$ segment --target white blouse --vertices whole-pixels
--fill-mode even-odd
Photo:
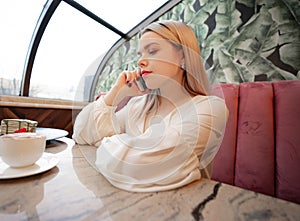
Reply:
[[[173,110],[168,115],[163,118],[156,116],[151,116],[151,122],[149,127],[145,129],[145,120],[146,116],[141,116],[146,96],[133,97],[124,108],[115,113],[116,107],[107,106],[102,97],[86,106],[79,114],[75,122],[74,128],[73,139],[79,144],[86,144],[98,146],[96,160],[96,166],[112,185],[125,190],[139,192],[162,191],[177,188],[192,182],[201,178],[200,170],[206,167],[213,159],[218,150],[223,137],[223,134],[228,116],[228,112],[224,100],[214,96],[196,96],[189,101]]]

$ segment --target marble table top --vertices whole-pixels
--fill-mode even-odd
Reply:
[[[300,205],[222,183],[204,179],[178,189],[164,192],[142,193],[127,192],[114,187],[94,168],[95,147],[75,145],[74,141],[68,138],[62,138],[51,142],[47,145],[46,152],[55,154],[60,160],[57,166],[47,172],[22,178],[0,180],[0,220],[56,220],[60,221],[69,220],[82,220],[86,221],[99,220],[134,220],[168,220],[172,221],[199,220],[215,221],[220,220],[244,220],[248,221],[257,220],[300,220]]]

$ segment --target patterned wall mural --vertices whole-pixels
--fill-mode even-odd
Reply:
[[[300,79],[300,2],[297,0],[184,0],[171,10],[158,19],[161,20],[167,19],[184,21],[193,28],[197,36],[208,75],[212,84],[217,83],[238,83],[256,81],[270,81]],[[120,47],[113,55],[107,63],[98,81],[95,94],[109,90],[111,85],[121,71],[127,68],[132,68],[136,66],[136,50],[138,41],[138,37],[136,36]]]

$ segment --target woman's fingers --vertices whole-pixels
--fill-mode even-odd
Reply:
[[[136,77],[140,76],[139,75],[137,71],[126,71],[126,83],[133,82],[136,78]]]
[[[121,87],[133,81],[134,79],[134,74],[130,71],[123,71],[119,76],[115,84],[116,86]]]
[[[141,74],[139,69],[135,69],[137,70],[129,71],[123,71],[120,75],[115,85],[116,86],[120,89],[124,87],[122,86],[126,86],[126,87],[131,90],[126,93],[131,93],[138,94],[142,91],[145,91],[140,89],[139,88],[136,83],[136,80],[140,78]]]

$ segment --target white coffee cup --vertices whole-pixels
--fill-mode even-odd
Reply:
[[[46,138],[44,135],[40,135],[36,133],[15,133],[13,134],[7,134],[0,137],[0,155],[3,161],[7,164],[12,167],[23,167],[32,165],[38,160],[39,160],[45,150],[46,144]]]

